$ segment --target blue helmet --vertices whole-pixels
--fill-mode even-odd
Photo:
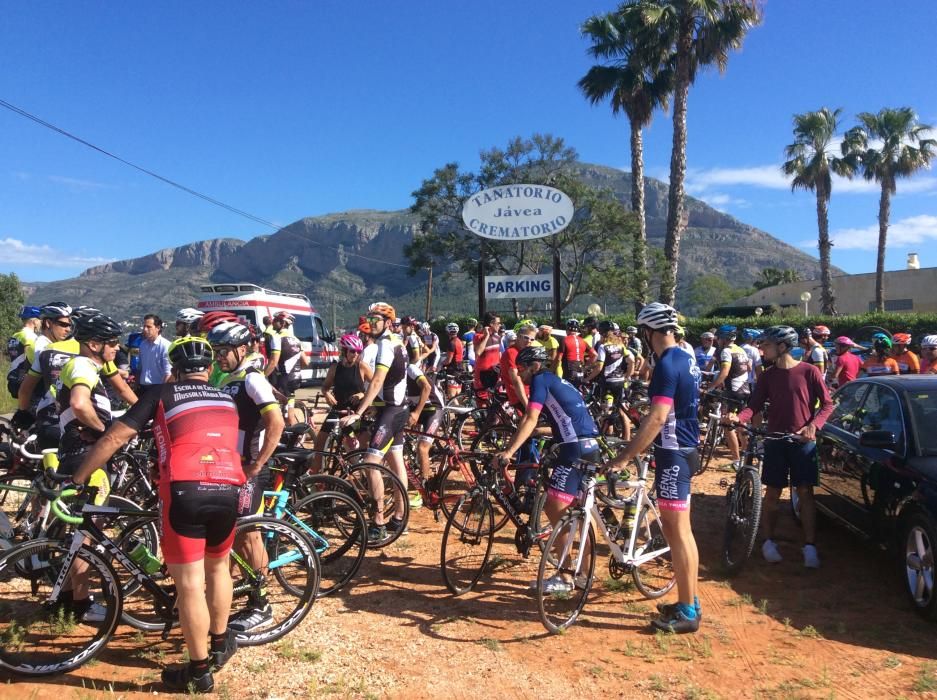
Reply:
[[[720,338],[732,338],[736,337],[737,328],[732,325],[726,324],[719,327],[716,332],[716,336]]]
[[[757,329],[749,328],[745,328],[742,332],[742,339],[747,342],[752,341],[756,339],[761,335],[761,331]]]
[[[19,313],[19,318],[23,320],[38,318],[40,317],[40,308],[36,306],[23,306]]]

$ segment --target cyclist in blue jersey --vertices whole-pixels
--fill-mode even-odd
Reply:
[[[579,391],[568,382],[549,371],[549,357],[543,346],[529,346],[518,352],[515,362],[521,380],[530,386],[529,400],[523,418],[508,447],[494,457],[501,462],[508,462],[533,434],[542,411],[546,408],[546,413],[554,438],[559,444],[558,462],[550,478],[544,511],[552,524],[556,523],[577,497],[583,474],[577,460],[598,461],[599,447],[596,438],[598,429],[587,408]],[[558,593],[572,591],[574,582],[557,575],[544,582],[544,593]]]
[[[651,409],[630,444],[609,464],[609,468],[624,467],[653,443],[656,466],[655,486],[663,533],[670,546],[679,599],[676,604],[658,606],[662,615],[651,623],[655,629],[680,633],[698,631],[700,615],[697,593],[698,553],[690,518],[690,479],[699,470],[698,391],[700,369],[689,355],[677,346],[674,332],[678,325],[677,313],[671,306],[655,302],[644,307],[638,315],[637,322],[645,341],[657,359],[649,387]]]

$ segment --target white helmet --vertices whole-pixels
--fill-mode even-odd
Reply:
[[[937,347],[937,335],[933,334],[924,336],[921,341],[921,347]]]
[[[655,302],[645,306],[639,313],[636,320],[638,326],[646,326],[652,329],[661,331],[675,328],[679,325],[677,313],[673,307],[659,302]]]
[[[175,321],[188,324],[192,324],[197,322],[204,315],[204,311],[189,307],[178,310]]]

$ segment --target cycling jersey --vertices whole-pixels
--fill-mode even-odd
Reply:
[[[818,367],[822,373],[829,364],[829,357],[824,347],[818,344],[814,344],[807,349],[803,356],[803,361]]]
[[[281,335],[271,326],[264,330],[263,335],[264,346],[267,358],[271,358],[274,353],[279,353],[281,350]]]
[[[520,407],[520,399],[517,393],[514,383],[511,379],[510,374],[511,369],[517,370],[516,362],[516,358],[519,351],[516,347],[511,346],[505,350],[502,354],[500,362],[500,375],[510,404],[516,407]],[[524,384],[525,394],[529,391],[528,387]]]
[[[887,357],[882,360],[880,360],[872,354],[862,363],[862,369],[870,376],[895,374],[896,375],[900,373],[899,367],[896,361],[891,357]]]
[[[435,369],[440,356],[439,355],[439,338],[433,331],[421,337],[426,348],[435,347],[435,350],[424,359],[424,362],[428,368]]]
[[[847,383],[857,378],[862,362],[858,356],[848,351],[837,356],[835,362],[836,366],[839,370],[837,377],[838,386],[842,386]]]
[[[446,368],[452,371],[460,369],[464,358],[464,347],[462,341],[457,337],[450,339],[450,349],[446,361]]]
[[[303,351],[300,340],[288,329],[284,329],[280,335],[280,354],[278,366],[280,390],[287,394],[292,393],[301,384],[302,355]]]
[[[900,354],[894,355],[893,358],[898,365],[900,374],[918,374],[920,371],[920,361],[917,355],[909,350],[906,350]]]
[[[748,382],[750,390],[754,386],[756,379],[756,371],[762,364],[761,354],[757,348],[750,344],[746,343],[741,346],[741,347],[749,357],[749,369]]]
[[[422,394],[422,384],[429,381],[418,364],[412,363],[407,366],[407,395],[410,406],[415,408],[419,401]],[[431,389],[424,411],[434,411],[444,405],[442,396],[438,387],[430,383]]]
[[[719,360],[722,368],[729,367],[728,373],[725,383],[727,388],[736,394],[747,392],[750,367],[750,358],[744,350],[734,343],[730,344],[720,350]]]
[[[70,404],[72,390],[79,385],[90,388],[92,402],[96,415],[107,428],[111,421],[111,404],[100,378],[101,367],[88,357],[76,356],[68,359],[61,370],[58,383],[57,400],[59,412],[59,426],[62,435],[59,454],[61,460],[65,454],[82,452],[91,441],[83,440],[81,434],[93,430],[83,425],[76,415]]]
[[[666,449],[696,448],[699,444],[698,397],[699,367],[693,364],[688,354],[674,346],[665,350],[658,359],[650,381],[648,395],[652,405],[665,404],[669,409],[667,418],[660,432],[655,438],[654,444],[659,448]]]
[[[412,332],[403,338],[408,354],[408,360],[418,358],[422,351],[423,347],[420,337],[416,332]]]
[[[386,406],[403,406],[406,400],[406,386],[408,358],[407,353],[401,340],[386,330],[376,341],[377,348],[375,362],[375,367],[387,370],[381,392],[381,397]]]
[[[500,359],[500,349],[501,335],[489,332],[486,342],[480,353],[476,352],[476,356],[475,369],[476,373],[483,371],[489,371],[497,367]]]
[[[627,366],[627,359],[632,356],[630,351],[622,342],[603,342],[598,345],[596,350],[597,354],[597,361],[603,364],[602,372],[605,382],[610,383],[623,383],[626,379],[625,374],[625,370]]]
[[[250,351],[243,362],[249,365],[260,371],[265,369],[267,360],[261,352]]]
[[[37,356],[33,364],[38,369],[37,373],[31,366],[29,373],[42,379],[36,389],[41,393],[42,397],[36,407],[37,422],[45,425],[58,424],[59,420],[59,412],[55,397],[60,390],[60,378],[61,372],[67,362],[78,355],[78,341],[68,340],[51,343]],[[118,374],[118,367],[112,362],[107,362],[100,369],[100,376],[111,377]]]
[[[598,433],[595,423],[587,408],[579,391],[568,382],[547,371],[541,371],[531,379],[529,405],[531,409],[540,410],[544,409],[551,426],[555,439],[562,443],[573,442],[583,438],[595,437]]]
[[[716,347],[712,345],[708,348],[700,346],[695,349],[695,355],[696,363],[703,372],[711,372],[710,363],[714,358],[716,351]]]
[[[376,363],[378,348],[377,343],[372,343],[365,346],[361,354],[360,361],[371,369],[372,375],[376,367]],[[370,381],[364,384],[366,391]]]
[[[159,385],[144,393],[140,400],[119,420],[137,432],[152,418],[155,441],[158,449],[160,484],[179,481],[191,481],[240,486],[245,480],[238,447],[239,421],[235,401],[227,394],[203,381],[190,379],[179,382]]]
[[[22,363],[25,361],[25,356],[26,346],[33,344],[38,336],[31,328],[24,327],[12,335],[8,342],[7,349],[8,358],[12,362],[17,360],[18,358],[23,357]]]
[[[562,363],[565,377],[572,378],[582,374],[588,347],[585,341],[578,335],[570,333],[563,339],[562,352]]]
[[[241,365],[225,377],[219,387],[222,391],[233,398],[238,413],[238,451],[247,462],[253,462],[260,452],[264,439],[265,430],[262,416],[269,411],[278,410],[278,404],[271,385],[260,371],[243,361]]]

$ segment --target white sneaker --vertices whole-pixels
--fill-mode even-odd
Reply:
[[[91,605],[82,617],[82,622],[91,623],[103,622],[106,616],[107,611],[103,605],[95,601],[91,603]]]
[[[804,565],[807,568],[816,569],[820,568],[820,561],[816,547],[808,544],[803,547]]]
[[[764,541],[762,548],[762,553],[765,560],[770,563],[777,563],[782,562],[783,558],[776,544],[773,540],[768,539]]]
[[[555,575],[543,581],[543,586],[542,590],[545,595],[551,595],[569,593],[573,590],[574,585],[559,575]]]

